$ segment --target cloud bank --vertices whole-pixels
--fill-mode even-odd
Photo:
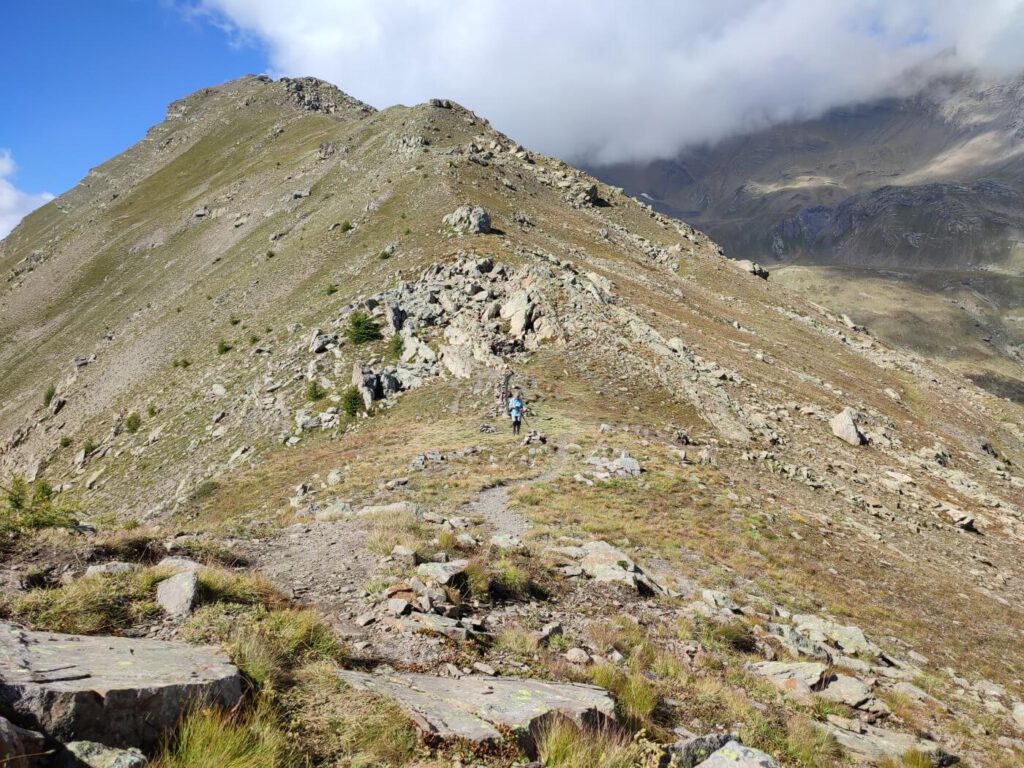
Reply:
[[[27,214],[54,198],[52,194],[47,193],[35,194],[26,193],[16,188],[10,180],[17,169],[9,150],[0,150],[0,239],[4,238],[18,223]]]
[[[288,0],[198,0],[199,7],[242,39],[255,40],[266,47],[274,75],[315,75],[378,107],[418,103],[435,96],[452,98],[490,119],[496,127],[534,148],[576,160],[603,162],[672,156],[684,146],[900,91],[910,69],[944,71],[973,68],[1001,75],[1024,68],[1024,0],[627,0]]]

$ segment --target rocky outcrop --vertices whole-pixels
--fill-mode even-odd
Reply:
[[[500,743],[508,732],[513,733],[522,748],[529,753],[533,751],[537,730],[553,716],[561,716],[581,724],[599,725],[615,720],[614,703],[607,691],[597,686],[489,676],[471,676],[450,678],[411,673],[376,674],[353,671],[341,671],[340,678],[351,686],[376,692],[394,699],[424,736],[437,740],[461,739],[475,744]]]
[[[221,651],[212,648],[148,639],[78,636],[26,630],[6,622],[0,622],[0,705],[20,722],[59,740],[83,739],[97,741],[110,746],[150,748],[158,744],[188,708],[202,702],[231,708],[242,695],[242,681],[238,671]]]
[[[864,445],[867,441],[858,424],[859,415],[856,410],[847,407],[833,417],[829,422],[833,435],[852,445],[857,446]]]

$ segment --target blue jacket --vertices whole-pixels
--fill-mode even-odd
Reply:
[[[510,417],[514,419],[521,419],[525,407],[523,402],[518,397],[513,397],[509,400],[508,409]]]

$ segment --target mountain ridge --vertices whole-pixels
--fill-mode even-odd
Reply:
[[[85,563],[106,564],[115,551],[142,569],[161,562],[156,553],[198,553],[236,577],[266,577],[289,609],[311,607],[351,649],[345,665],[441,675],[495,669],[503,676],[598,682],[616,694],[624,727],[642,725],[665,744],[677,726],[705,733],[738,727],[744,740],[786,765],[828,766],[847,758],[879,764],[915,749],[1011,766],[1021,751],[1014,708],[1022,698],[1020,541],[1024,540],[1021,407],[975,387],[943,366],[886,344],[858,324],[726,257],[710,237],[563,162],[526,149],[471,112],[446,100],[373,111],[319,81],[247,77],[185,97],[144,140],[23,221],[0,246],[0,389],[0,470],[50,485],[74,511],[78,529],[5,534],[0,614],[49,631],[53,619],[31,608],[83,583]],[[148,637],[234,642],[226,629],[278,608],[212,599],[189,617],[147,613],[115,629]],[[299,674],[278,706],[318,765],[343,759],[301,701],[338,702]],[[530,408],[523,437],[513,440],[501,415],[511,386],[522,388]],[[785,676],[795,669],[818,676],[796,692]],[[565,641],[530,639],[555,622]],[[449,572],[468,581],[465,591],[441,589]],[[657,701],[644,711],[623,680]],[[450,764],[454,753],[428,748],[431,764]],[[511,759],[488,752],[486,765],[510,765]]]

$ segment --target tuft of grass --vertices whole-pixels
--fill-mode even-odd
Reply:
[[[56,384],[50,383],[46,388],[43,395],[43,403],[44,407],[48,408],[56,395]]]
[[[153,600],[156,584],[168,574],[152,569],[141,569],[133,573],[101,575],[79,579],[54,589],[36,589],[15,600],[7,613],[12,617],[39,629],[74,634],[117,633],[160,614],[160,609]]]
[[[801,717],[793,717],[786,724],[786,752],[796,764],[805,768],[823,768],[842,763],[843,750],[833,736],[822,729],[815,726],[813,722]],[[931,766],[930,759],[927,765]]]
[[[199,483],[191,493],[189,499],[193,502],[200,502],[212,496],[219,488],[219,484],[216,480],[209,479]]]
[[[391,336],[388,342],[387,349],[387,354],[389,358],[396,360],[400,358],[404,349],[404,343],[402,337],[396,333]]]
[[[582,728],[564,718],[552,718],[537,734],[537,746],[540,763],[547,768],[642,768],[645,763],[643,746],[630,740],[622,732],[609,728],[596,729]]]
[[[234,347],[230,343],[223,339],[218,342],[217,349],[217,353],[221,355],[225,354],[231,351]]]
[[[67,436],[64,436],[60,438],[59,444],[61,448],[67,448],[71,446],[73,442],[71,438]]]
[[[413,513],[404,511],[384,511],[364,518],[368,530],[366,542],[367,548],[379,554],[389,554],[395,546],[400,544],[417,550],[423,545],[425,538],[423,526]]]
[[[756,638],[749,626],[741,621],[720,622],[698,616],[694,626],[695,639],[699,640],[705,647],[722,650],[730,650],[743,653],[753,653],[757,651]]]
[[[127,416],[124,422],[124,429],[130,434],[135,434],[140,428],[142,424],[142,419],[140,414],[136,412],[133,412]]]
[[[91,438],[86,438],[82,445],[82,450],[86,456],[88,456],[95,452],[98,447],[95,441]]]
[[[177,368],[186,369],[192,365],[191,361],[186,358],[180,358],[172,361],[172,367]]]
[[[328,394],[327,390],[316,381],[312,379],[307,387],[306,394],[307,399],[311,401],[319,401],[325,398]]]
[[[535,636],[523,628],[513,626],[501,631],[494,639],[494,648],[523,657],[532,656],[538,649],[539,644]]]
[[[616,706],[623,721],[636,727],[641,727],[649,722],[651,717],[661,700],[661,695],[654,683],[643,674],[620,669],[608,663],[602,663],[594,666],[590,673],[595,684],[612,692],[616,700]]]
[[[354,228],[352,224],[349,220],[345,220],[340,224],[340,229],[342,233],[346,233],[350,231]]]
[[[146,410],[149,417],[155,417],[158,413],[158,409],[156,405],[152,403],[148,405]]]
[[[289,713],[291,726],[296,732],[304,753],[311,764],[341,766],[348,768],[401,768],[413,762],[420,750],[419,739],[413,726],[392,700],[371,693],[350,688],[338,678],[334,669],[323,663],[313,663],[302,668],[296,672],[297,685],[284,695],[282,705]]]
[[[331,296],[337,293],[339,289],[339,284],[331,283],[326,286],[325,292],[327,296]]]
[[[216,709],[198,709],[185,718],[173,739],[167,743],[161,753],[151,764],[155,768],[290,768],[302,765],[291,750],[291,740],[270,706],[264,704],[245,714],[228,714]]]
[[[383,338],[379,325],[370,315],[357,309],[350,314],[346,334],[347,338],[354,344],[359,345],[379,340]]]
[[[236,326],[240,324],[241,320],[236,316],[232,315],[229,319],[229,324],[233,326]]]

